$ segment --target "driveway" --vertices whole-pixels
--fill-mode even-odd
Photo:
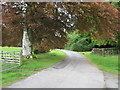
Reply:
[[[25,79],[15,83],[7,87],[8,88],[105,88],[106,86],[104,79],[104,76],[102,71],[92,65],[81,55],[75,52],[65,50],[61,50],[65,52],[66,52],[67,56],[66,59],[49,68],[43,70],[35,74],[30,76]]]

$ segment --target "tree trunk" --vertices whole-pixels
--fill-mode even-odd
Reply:
[[[30,40],[30,38],[28,34],[28,29],[26,17],[26,8],[24,5],[23,10],[23,14],[22,14],[24,19],[23,22],[24,23],[23,26],[23,34],[22,47],[23,51],[22,49],[22,56],[26,57],[27,58],[33,58],[32,53],[32,44]],[[23,4],[25,4],[24,1]]]

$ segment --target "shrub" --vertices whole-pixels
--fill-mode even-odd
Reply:
[[[34,54],[46,53],[50,51],[40,50],[36,49],[35,51],[34,49]]]
[[[69,39],[66,45],[66,49],[76,51],[80,52],[78,51],[88,51],[92,50],[93,46],[92,41],[91,43],[91,38],[90,34],[86,34],[82,35],[84,34],[80,34],[78,33],[80,32],[76,31],[70,34],[68,34]]]

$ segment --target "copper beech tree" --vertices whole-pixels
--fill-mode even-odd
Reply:
[[[6,3],[2,4],[2,16],[3,26],[2,31],[3,35],[2,39],[3,43],[3,46],[17,46],[21,45],[22,38],[24,25],[26,26],[26,29],[28,33],[30,41],[31,41],[33,46],[39,49],[47,50],[49,49],[60,48],[64,48],[64,44],[68,41],[67,40],[66,34],[73,31],[74,30],[79,30],[81,34],[90,33],[95,38],[101,40],[115,40],[115,35],[119,33],[120,33],[118,29],[118,10],[111,4],[113,3],[105,2],[38,2],[40,3],[34,2],[25,2],[24,4],[20,2],[12,2],[10,3]],[[22,14],[23,13],[23,6],[25,6],[26,7],[24,11],[26,11],[25,16],[24,18]]]

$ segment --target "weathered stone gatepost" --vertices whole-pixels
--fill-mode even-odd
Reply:
[[[27,57],[25,58],[30,58],[31,57],[32,59],[31,52],[31,43],[29,39],[27,31],[24,31],[23,34],[22,47],[23,48],[22,52],[22,56]]]

